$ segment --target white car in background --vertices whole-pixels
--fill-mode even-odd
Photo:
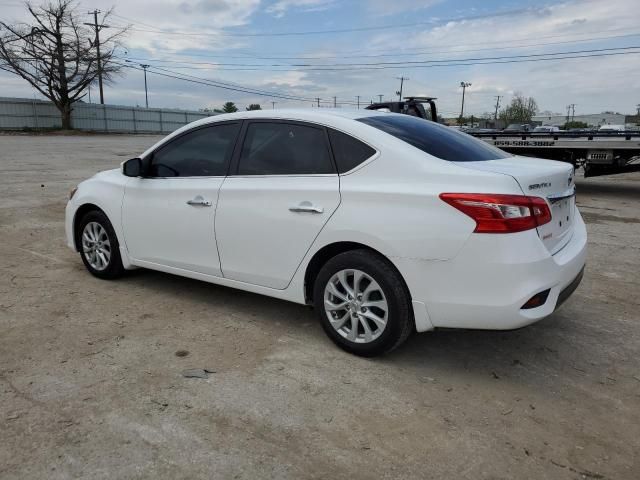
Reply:
[[[607,124],[600,126],[599,131],[604,132],[622,132],[626,131],[626,126],[624,125]]]
[[[422,332],[438,328],[515,329],[549,316],[574,290],[581,279],[586,253],[586,229],[575,203],[572,165],[510,155],[470,136],[429,121],[405,115],[370,111],[283,110],[244,112],[212,117],[184,126],[120,168],[99,173],[73,190],[66,209],[66,230],[69,246],[79,252],[88,270],[97,277],[112,280],[132,268],[145,267],[313,306],[328,336],[346,351],[368,356],[386,353],[403,342],[414,331]]]

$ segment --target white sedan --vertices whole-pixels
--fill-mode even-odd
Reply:
[[[428,121],[405,115],[367,111],[280,110],[235,113],[207,118],[183,127],[118,169],[101,172],[74,188],[66,209],[66,232],[69,246],[79,252],[87,269],[98,278],[111,279],[139,266],[314,306],[325,331],[336,344],[351,353],[368,356],[382,354],[400,345],[414,331],[423,332],[438,328],[515,329],[548,316],[578,287],[586,258],[586,228],[576,206],[572,165],[510,155],[470,136]]]

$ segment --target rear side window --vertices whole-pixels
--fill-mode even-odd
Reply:
[[[341,132],[329,128],[329,134],[331,145],[336,163],[337,163],[338,173],[343,173],[348,172],[362,163],[376,153],[375,150],[359,140]]]
[[[216,125],[200,128],[185,134],[172,141],[155,152],[151,159],[150,172],[149,177],[182,177],[205,176],[225,176],[238,132],[240,127],[240,123]]]
[[[357,119],[361,122],[376,128],[400,139],[429,154],[441,159],[456,162],[467,162],[491,160],[511,157],[511,155],[472,136],[433,122],[407,115],[394,115],[390,114]]]
[[[326,174],[335,173],[329,152],[326,136],[323,128],[289,123],[255,122],[248,126],[239,162],[238,175],[293,175]]]

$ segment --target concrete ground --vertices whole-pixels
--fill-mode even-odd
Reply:
[[[589,259],[584,281],[571,299],[553,316],[531,327],[512,332],[442,331],[413,336],[403,347],[383,358],[368,360],[342,353],[325,337],[310,308],[143,269],[113,283],[99,280],[86,273],[79,256],[65,247],[63,220],[67,192],[81,180],[137,154],[158,139],[145,136],[36,136],[0,135],[0,479],[228,478],[339,479],[399,478],[512,479],[639,479],[640,467],[640,173],[580,180],[578,200],[589,229]],[[216,372],[204,379],[182,377],[185,368],[206,368]]]

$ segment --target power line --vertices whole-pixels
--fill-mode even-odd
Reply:
[[[264,90],[246,86],[235,83],[227,82],[199,77],[172,71],[161,67],[153,66],[154,69],[174,75],[180,75],[180,76],[208,82],[215,85],[211,86],[217,86],[225,89],[239,91],[243,93],[248,93],[276,98],[280,98],[301,101],[309,101],[310,99],[302,96],[284,95]],[[159,72],[152,72],[157,74]]]
[[[209,58],[224,58],[245,59],[268,60],[319,60],[353,58],[373,58],[390,56],[396,58],[402,56],[414,56],[422,54],[434,55],[435,54],[501,50],[511,50],[539,46],[549,46],[570,43],[593,42],[591,41],[628,37],[635,37],[640,36],[640,32],[630,34],[604,37],[593,37],[585,39],[573,40],[568,41],[519,45],[510,44],[509,46],[468,49],[459,49],[466,44],[451,45],[451,49],[438,51],[424,50],[424,47],[416,48],[407,48],[402,51],[416,50],[415,52],[405,53],[394,51],[389,53],[349,55],[331,56],[261,56],[240,52],[236,55],[203,53],[187,53],[179,51],[167,52],[172,56],[177,56]],[[532,40],[524,38],[517,41]],[[347,53],[355,53],[359,50],[355,50]],[[494,42],[482,42],[485,44]],[[577,35],[586,35],[584,33]]]
[[[322,64],[306,63],[277,63],[267,64],[245,63],[202,62],[194,62],[152,59],[143,59],[145,60],[170,63],[180,63],[192,65],[229,66],[254,67],[297,67],[301,68],[314,67],[359,67],[380,66],[403,65],[415,65],[441,63],[447,63],[455,61],[462,62],[510,59],[548,57],[558,55],[567,55],[616,51],[623,51],[640,49],[640,46],[629,46],[625,47],[617,47],[556,52],[519,55],[511,55],[487,57],[456,58],[427,60],[419,60],[384,62],[358,63],[326,63]]]
[[[308,101],[309,99],[287,95],[257,91],[250,88],[245,88],[235,87],[213,80],[190,76],[151,66],[149,72],[150,73],[161,76],[190,82],[238,92],[274,98],[279,98],[289,100],[304,101]],[[121,66],[141,71],[143,69],[129,64],[119,64]],[[169,73],[165,73],[155,70],[162,70]]]
[[[150,66],[149,73],[162,76],[218,88],[261,96],[304,102],[316,101],[319,107],[321,102],[329,104],[333,101],[321,99],[318,97],[313,98],[307,97],[269,92],[249,87],[245,87],[235,86],[214,80],[182,74],[157,67]],[[137,70],[143,69],[133,65],[123,63],[118,65]],[[351,101],[340,101],[341,104],[356,105]],[[334,106],[337,101],[337,97],[333,97]]]
[[[522,8],[488,14],[482,14],[444,19],[433,20],[426,22],[419,22],[400,24],[393,24],[339,29],[300,31],[278,32],[255,32],[251,33],[213,32],[185,32],[160,29],[136,20],[120,15],[112,14],[119,18],[152,28],[153,30],[148,30],[131,28],[130,30],[135,31],[186,36],[205,36],[250,37],[266,37],[297,36],[335,34],[372,31],[377,30],[407,28],[422,26],[432,26],[454,22],[474,20],[489,18],[502,17],[525,13],[533,13],[534,9]]]

